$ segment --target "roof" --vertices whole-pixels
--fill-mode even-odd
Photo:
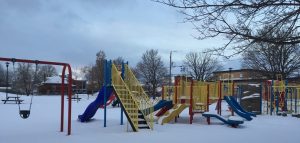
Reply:
[[[42,84],[61,84],[61,80],[62,80],[60,76],[55,76],[51,77],[47,77],[47,79],[44,83],[43,81]],[[65,80],[65,84],[68,84],[68,80]]]
[[[236,72],[243,72],[241,71],[248,72],[246,71],[251,72],[249,71],[254,72],[263,72],[261,70],[251,69],[239,69],[235,70],[230,70],[220,71],[216,71],[212,73],[223,73]]]

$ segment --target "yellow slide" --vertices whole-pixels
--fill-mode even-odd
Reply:
[[[166,123],[169,123],[171,121],[181,113],[184,109],[188,107],[188,105],[182,104],[178,104],[174,105],[174,107],[168,111],[162,116],[158,119],[158,123],[162,125]]]

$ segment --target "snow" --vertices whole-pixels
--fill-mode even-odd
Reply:
[[[245,91],[242,93],[246,94],[250,91]]]
[[[255,93],[248,96],[246,96],[240,99],[244,100],[254,98],[259,98],[260,96],[260,94],[259,93]]]
[[[234,121],[244,121],[244,119],[238,116],[231,116],[227,119]]]
[[[247,121],[238,128],[233,128],[224,124],[217,119],[211,117],[211,125],[207,125],[206,119],[199,114],[195,114],[193,124],[189,124],[189,119],[188,108],[181,113],[177,123],[172,122],[168,124],[160,125],[155,123],[154,130],[142,130],[133,133],[124,115],[124,125],[120,125],[120,108],[107,107],[107,128],[103,127],[103,109],[99,110],[92,121],[85,123],[81,123],[77,121],[77,116],[83,113],[89,103],[94,100],[97,96],[90,96],[89,101],[86,95],[79,95],[83,99],[77,103],[76,101],[72,102],[72,135],[67,137],[66,132],[59,133],[60,119],[60,96],[34,96],[33,101],[31,114],[29,118],[25,120],[20,118],[18,114],[18,108],[17,104],[6,104],[0,103],[0,143],[57,143],[78,143],[93,142],[136,143],[153,143],[170,142],[174,143],[193,142],[211,142],[209,143],[238,142],[248,143],[265,142],[279,143],[286,142],[299,142],[299,136],[297,136],[300,131],[300,124],[299,119],[290,116],[286,117],[278,116],[261,115],[255,118],[251,121]],[[28,109],[30,100],[30,96],[22,96],[21,99],[26,100],[21,104],[21,108]],[[226,117],[230,115],[226,104],[222,104],[222,115]],[[5,99],[5,93],[0,93],[0,98]],[[215,107],[211,107],[211,112],[215,112]],[[65,115],[65,121],[67,120]]]
[[[59,76],[54,76],[52,77],[48,77],[46,81],[42,83],[55,84],[61,84],[61,79],[63,79]],[[63,81],[65,82],[66,85],[68,82],[68,80]]]
[[[247,84],[250,86],[260,87],[260,84]]]
[[[11,87],[0,87],[0,90],[7,89],[5,88],[10,89],[11,89]]]

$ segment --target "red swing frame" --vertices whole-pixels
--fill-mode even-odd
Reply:
[[[71,66],[67,63],[55,62],[47,61],[31,60],[25,59],[7,58],[0,57],[0,61],[14,62],[29,63],[39,64],[54,65],[63,66],[62,72],[61,93],[61,109],[60,128],[60,132],[63,132],[64,128],[64,96],[65,88],[64,84],[65,80],[65,75],[66,67],[68,70],[68,109],[68,126],[67,135],[71,135],[71,111],[72,103],[71,99],[72,93],[72,73]]]

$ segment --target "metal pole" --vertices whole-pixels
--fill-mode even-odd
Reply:
[[[8,85],[9,87],[8,80],[8,70],[9,64],[10,63],[6,62],[6,100],[8,97]]]
[[[168,95],[169,101],[170,99],[171,93],[171,89],[170,91],[171,88],[171,84],[172,80],[171,78],[172,78],[171,74],[172,62],[172,51],[170,51],[170,58],[169,71],[169,82]]]

